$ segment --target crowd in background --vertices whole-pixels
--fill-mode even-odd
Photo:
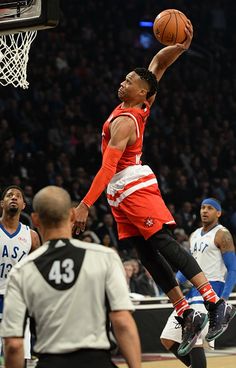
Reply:
[[[120,83],[128,72],[138,66],[148,66],[153,55],[162,47],[153,37],[151,29],[139,27],[139,20],[153,20],[162,9],[176,8],[182,11],[191,19],[194,29],[194,37],[191,48],[166,73],[160,82],[158,94],[148,124],[144,141],[143,163],[149,163],[157,176],[163,196],[177,222],[176,237],[184,246],[188,247],[188,236],[199,224],[199,208],[202,198],[212,196],[220,200],[223,208],[222,222],[236,235],[236,71],[234,66],[236,57],[236,35],[234,28],[236,6],[233,0],[209,2],[176,0],[145,1],[135,0],[113,2],[106,0],[71,0],[67,2],[61,1],[61,17],[59,26],[52,30],[40,31],[31,48],[28,70],[29,89],[25,91],[11,87],[1,87],[0,106],[0,137],[1,141],[0,182],[1,188],[15,183],[24,189],[28,204],[25,216],[31,212],[32,197],[39,188],[51,184],[63,187],[69,191],[75,204],[82,199],[101,164],[100,144],[102,126],[109,114],[118,103],[117,92]],[[87,230],[82,237],[87,241],[95,241],[115,248],[126,257],[135,257],[135,251],[126,244],[119,243],[115,225],[104,194],[90,211]]]

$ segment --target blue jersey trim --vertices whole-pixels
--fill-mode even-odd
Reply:
[[[201,237],[202,237],[208,233],[220,224],[218,223],[217,222],[214,226],[207,231],[205,232],[202,227],[201,233]]]
[[[2,229],[2,230],[9,238],[13,238],[14,237],[20,232],[21,228],[21,224],[19,221],[19,224],[15,232],[11,234],[4,228],[4,227],[0,222],[0,229]]]

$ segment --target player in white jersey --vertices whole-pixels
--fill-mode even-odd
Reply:
[[[208,198],[202,201],[200,213],[202,226],[193,232],[190,237],[190,250],[192,255],[196,259],[218,296],[227,300],[234,286],[236,278],[236,258],[234,245],[232,236],[228,230],[218,222],[221,215],[221,206],[219,202],[213,198]],[[165,327],[161,335],[161,340],[166,349],[172,351],[187,367],[196,368],[206,368],[207,365],[205,353],[203,347],[203,340],[206,335],[208,326],[206,326],[196,343],[194,348],[188,355],[181,357],[177,354],[178,347],[182,340],[181,333],[181,327],[174,311],[169,318]],[[194,286],[192,287],[186,296],[189,303],[194,310],[206,311],[202,297]],[[179,283],[183,283],[187,279],[178,271],[177,276]],[[234,318],[232,314],[230,318]]]
[[[3,192],[1,198],[1,203],[2,215],[0,219],[0,320],[2,317],[4,298],[8,275],[13,266],[25,257],[32,251],[39,247],[40,241],[38,234],[36,232],[20,222],[20,215],[26,205],[23,191],[20,187],[13,185],[6,188]],[[30,351],[30,337],[28,329],[26,330],[25,347],[25,359],[30,359],[31,356]]]

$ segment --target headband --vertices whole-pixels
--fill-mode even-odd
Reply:
[[[207,204],[212,206],[213,207],[218,211],[222,211],[222,210],[221,206],[219,202],[212,198],[206,198],[208,199],[204,199],[201,204],[202,205],[203,205]]]

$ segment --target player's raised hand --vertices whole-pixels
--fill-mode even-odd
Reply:
[[[181,43],[175,44],[180,48],[184,50],[184,51],[189,49],[193,36],[193,27],[191,22],[188,18],[185,28],[186,38],[183,43]]]
[[[81,203],[75,208],[75,215],[74,232],[78,235],[81,231],[82,233],[85,229],[86,224],[89,211],[89,209],[83,202],[79,202]]]

